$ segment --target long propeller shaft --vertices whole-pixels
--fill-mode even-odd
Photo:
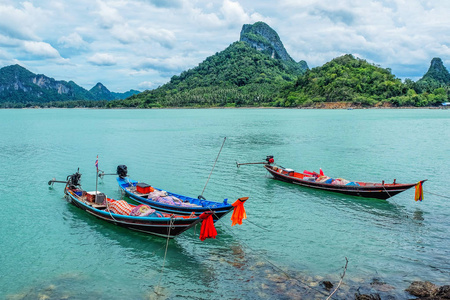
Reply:
[[[256,162],[244,163],[240,163],[236,162],[236,164],[238,168],[242,165],[258,164],[267,164],[267,162]]]

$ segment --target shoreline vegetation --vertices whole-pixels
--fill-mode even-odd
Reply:
[[[359,109],[447,109],[447,107],[442,105],[436,106],[423,106],[419,107],[415,106],[396,106],[385,103],[381,105],[369,106],[347,102],[322,102],[320,103],[316,103],[312,106],[288,107],[258,106],[202,106],[158,107],[145,108],[139,107],[118,107],[96,106],[57,106],[37,105],[33,105],[22,107],[0,107],[0,109],[71,109],[327,109],[331,110],[344,109],[348,110]]]

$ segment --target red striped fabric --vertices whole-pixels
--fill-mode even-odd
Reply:
[[[108,199],[108,206],[110,211],[117,214],[126,215],[130,215],[131,212],[133,208],[130,204],[123,200],[112,200]]]

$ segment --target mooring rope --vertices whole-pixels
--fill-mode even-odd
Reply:
[[[390,199],[392,197],[386,189],[384,184],[382,184],[383,188],[388,195]]]
[[[226,137],[225,137],[219,152],[217,156],[212,169],[210,173],[204,188],[201,194],[202,197],[205,190],[210,178],[216,164],[221,152],[223,147],[226,140]]]
[[[288,273],[281,268],[276,265],[268,259],[264,257],[260,256],[275,269],[284,274],[287,278],[292,279],[300,283],[308,288],[317,292],[325,296],[329,295],[301,281],[300,279],[291,277]],[[256,251],[252,249],[249,245],[247,245],[244,241],[240,240],[240,244],[241,243],[246,247],[251,250],[251,251],[256,252]],[[217,217],[220,222],[225,225],[225,224],[213,211],[209,208],[212,213]],[[231,232],[236,238],[238,236],[231,230],[226,226],[224,227]]]
[[[160,288],[160,284],[163,276],[163,272],[165,265],[167,253],[170,237],[170,233],[171,229],[174,224],[174,217],[172,216],[170,216],[169,227],[169,229],[166,242],[166,246],[164,255],[163,264],[160,273],[160,278],[158,284],[155,289],[155,293],[159,295],[160,295],[158,292]]]
[[[433,195],[445,198],[450,199],[450,197],[448,196],[446,196],[430,192],[426,191],[423,192],[425,193],[432,194]]]
[[[406,210],[407,209],[402,208],[395,200],[396,199],[392,199],[392,200],[397,208],[398,209],[404,214],[406,215],[406,218],[409,218],[408,213]],[[389,198],[393,198],[392,197],[386,189],[384,185],[382,185],[384,190],[388,194]]]
[[[271,232],[271,230],[258,225],[255,223],[249,220],[245,221],[263,230]]]

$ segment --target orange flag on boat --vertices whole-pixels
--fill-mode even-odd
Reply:
[[[202,219],[202,223],[200,231],[200,240],[203,241],[207,238],[213,238],[215,239],[217,235],[217,232],[215,228],[213,219],[212,214],[212,212],[203,212],[198,218]]]
[[[233,212],[231,219],[232,221],[232,225],[230,226],[233,226],[237,224],[242,225],[242,220],[247,218],[244,206],[245,201],[249,198],[247,197],[242,197],[235,201],[232,205],[234,207]]]
[[[415,187],[415,201],[422,201],[423,199],[423,188],[422,184],[423,182],[421,181],[417,183]]]

